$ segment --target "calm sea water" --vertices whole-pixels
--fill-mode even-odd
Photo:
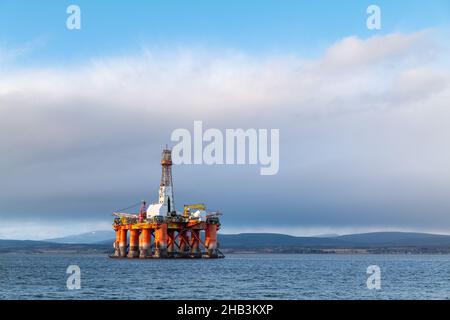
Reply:
[[[226,259],[212,260],[119,260],[97,255],[0,255],[0,299],[450,299],[450,255],[271,255],[227,255]],[[74,264],[81,268],[81,290],[68,290],[66,286],[67,279],[66,268]],[[369,265],[378,265],[381,269],[381,290],[369,290],[366,285],[367,277],[366,270]]]

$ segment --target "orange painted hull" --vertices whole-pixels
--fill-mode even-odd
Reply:
[[[114,254],[110,257],[122,258],[126,257],[131,258],[181,258],[185,257],[198,258],[204,257],[213,258],[223,257],[223,255],[219,255],[217,234],[220,226],[202,221],[192,220],[187,222],[143,222],[131,224],[117,225],[113,227],[116,232],[116,239],[114,243]]]

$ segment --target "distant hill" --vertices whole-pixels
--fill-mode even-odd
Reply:
[[[339,235],[340,234],[336,234],[332,233],[334,234],[323,234],[315,235],[312,237],[327,238],[334,237],[338,237]]]
[[[113,243],[111,242],[115,240],[110,241],[110,239],[114,239],[115,235],[113,230],[103,231],[95,231],[74,235],[58,238],[49,239],[44,241],[56,243],[77,244],[75,243],[84,244],[88,244],[97,243],[105,241],[108,241],[108,243]]]
[[[273,247],[334,247],[338,248],[351,247],[377,247],[420,246],[445,247],[450,245],[450,236],[422,233],[398,232],[374,232],[372,233],[366,233],[337,236],[330,235],[322,236],[300,237],[283,234],[271,233],[252,233],[230,234],[219,234],[219,241],[222,248],[250,248]],[[48,242],[54,243],[77,244],[105,244],[109,245],[114,242],[114,231],[97,231],[64,237],[46,240]]]
[[[450,247],[450,236],[421,233],[389,232],[376,232],[374,233],[353,234],[334,237],[297,237],[280,234],[260,233],[248,233],[233,235],[219,235],[219,240],[222,248],[247,248],[270,247],[307,247],[330,248],[362,248],[385,247]]]
[[[283,247],[331,247],[344,245],[345,243],[335,238],[305,237],[299,237],[282,234],[268,233],[243,233],[232,235],[223,234],[219,234],[218,238],[221,248],[260,248]]]
[[[0,240],[0,253],[105,253],[110,251],[111,245],[89,244],[69,244],[55,243],[43,241],[19,240]]]
[[[450,235],[441,235],[422,233],[394,232],[375,232],[373,233],[369,233],[345,235],[335,238],[349,245],[361,247],[386,246],[396,247],[401,246],[430,247],[446,247],[450,246]]]
[[[264,233],[219,234],[218,238],[221,249],[227,252],[267,252],[300,253],[345,252],[395,253],[399,252],[418,253],[450,253],[450,236],[421,233],[393,232],[375,232],[368,233],[323,237],[299,237],[282,234]],[[0,240],[0,252],[32,251],[37,252],[60,251],[83,252],[111,252],[114,239],[114,232],[105,231],[93,232],[45,241]]]

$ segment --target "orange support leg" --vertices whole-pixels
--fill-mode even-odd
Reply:
[[[167,257],[167,223],[161,223],[156,227],[155,232],[155,252],[154,256],[157,258],[163,258]]]
[[[205,244],[206,248],[207,256],[211,258],[217,258],[217,225],[215,224],[207,224],[207,226],[205,232]]]
[[[137,229],[133,229],[131,230],[130,231],[130,245],[128,254],[128,258],[135,258],[139,257],[139,230]]]
[[[114,244],[113,243],[114,249],[114,257],[119,257],[120,255],[119,245],[120,241],[120,231],[121,230],[117,229],[115,231],[115,236],[116,236]]]
[[[201,258],[202,254],[200,250],[200,230],[196,229],[192,229],[191,232],[191,249],[190,253],[191,257],[196,258]]]
[[[120,257],[126,257],[127,251],[127,229],[120,229],[120,230],[119,251]]]
[[[178,237],[180,238],[179,243],[179,255],[183,257],[184,257],[189,253],[187,252],[189,243],[188,232],[187,230],[181,230]]]
[[[142,229],[140,239],[140,253],[139,257],[142,258],[150,257],[151,255],[151,233],[150,229]]]
[[[168,246],[167,250],[168,254],[169,257],[173,257],[175,253],[174,246],[175,248],[175,230],[171,229],[167,231],[168,239]]]

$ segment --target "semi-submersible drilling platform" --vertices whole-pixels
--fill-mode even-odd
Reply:
[[[175,210],[173,191],[171,150],[166,147],[163,151],[161,160],[162,172],[159,193],[159,202],[151,204],[147,209],[146,202],[142,202],[139,213],[113,212],[114,219],[113,228],[116,234],[114,245],[115,251],[111,258],[181,258],[223,258],[224,256],[218,248],[217,233],[220,227],[219,212],[207,212],[204,204],[185,205],[182,214]]]

